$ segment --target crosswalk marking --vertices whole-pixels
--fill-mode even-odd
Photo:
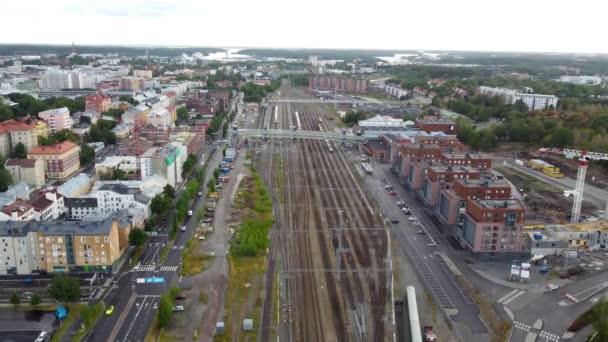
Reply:
[[[503,303],[501,304],[505,305],[509,303],[525,293],[527,291],[522,290],[518,290],[516,289],[512,291],[498,300],[498,303]]]
[[[542,330],[538,332],[538,335],[542,337],[546,340],[552,342],[559,342],[560,338],[557,334],[555,334]],[[515,328],[522,330],[526,332],[530,333],[532,326],[526,324],[521,322],[515,321],[514,320],[513,324]]]
[[[150,272],[154,271],[157,267],[158,266],[152,265],[143,265],[136,269],[131,270],[134,272]],[[159,271],[168,271],[172,272],[177,271],[178,267],[179,266],[161,266]]]

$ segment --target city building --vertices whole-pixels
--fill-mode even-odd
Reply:
[[[65,211],[67,220],[82,220],[86,215],[94,214],[98,212],[98,202],[97,198],[93,197],[70,198],[66,197],[64,200]]]
[[[602,78],[598,76],[586,76],[583,75],[579,76],[562,76],[557,80],[560,82],[575,84],[580,85],[592,86],[599,85],[602,83]]]
[[[171,115],[167,109],[161,107],[161,108],[152,109],[148,115],[147,122],[151,125],[157,127],[168,127],[172,125],[172,121]]]
[[[32,194],[31,198],[28,202],[34,209],[36,220],[44,220],[42,221],[57,220],[64,212],[64,197],[54,189],[49,189],[36,192]]]
[[[140,157],[140,167],[142,178],[142,180],[155,174],[165,177],[169,184],[175,188],[182,180],[181,176],[182,170],[182,165],[178,162],[179,158],[180,149],[173,146],[166,146],[164,147],[153,147],[144,152]]]
[[[433,207],[438,203],[440,192],[442,190],[451,188],[455,180],[460,179],[464,180],[475,179],[480,179],[481,173],[478,169],[466,166],[453,167],[449,165],[430,165],[427,169],[425,176],[423,178],[418,195],[426,205]]]
[[[514,104],[519,101],[525,103],[530,111],[540,110],[551,107],[556,109],[559,98],[553,95],[536,94],[528,93],[521,93],[515,90],[506,88],[496,88],[481,86],[477,90],[478,94],[483,94],[491,96],[498,96],[502,98],[505,104]]]
[[[120,79],[120,89],[123,90],[137,91],[144,90],[145,88],[145,79],[141,77],[125,76]]]
[[[459,242],[476,258],[484,260],[494,260],[504,258],[512,258],[520,256],[525,251],[527,246],[523,232],[523,228],[525,216],[525,211],[521,203],[514,199],[476,199],[478,200],[468,199],[467,201],[461,233],[457,235]]]
[[[150,217],[150,208],[151,198],[143,194],[139,188],[140,187],[130,187],[122,183],[103,183],[98,189],[93,191],[89,196],[97,199],[98,209],[98,213],[103,214],[108,214],[119,211],[124,209],[133,208],[139,209],[143,211],[146,218]]]
[[[452,121],[443,119],[427,120],[429,119],[415,119],[415,126],[428,133],[435,132],[442,132],[447,135],[456,135],[456,123]]]
[[[3,221],[5,222],[0,222],[0,275],[12,275],[31,274],[39,270],[39,258],[37,233],[31,229],[29,224],[15,221]]]
[[[44,161],[37,159],[8,159],[5,163],[5,169],[11,173],[14,182],[23,182],[29,185],[33,189],[40,189],[45,183],[45,176]]]
[[[408,95],[408,91],[406,89],[402,89],[400,85],[388,84],[385,87],[385,93],[390,97],[397,98],[395,99],[400,99]]]
[[[137,170],[137,158],[132,155],[119,155],[115,156],[107,156],[101,161],[95,162],[95,174],[99,177],[101,173],[106,173],[113,172],[114,169],[122,170],[126,175],[136,174]]]
[[[143,78],[147,80],[149,80],[153,78],[153,71],[151,70],[133,70],[133,76],[136,77]]]
[[[343,78],[336,77],[330,76],[321,76],[317,77],[309,77],[309,89],[326,90],[346,92],[356,92],[358,93],[367,91],[367,80],[363,79]]]
[[[109,96],[102,94],[96,94],[94,95],[90,95],[85,98],[85,111],[95,111],[98,113],[102,113],[108,111],[110,108],[111,103],[111,99]]]
[[[26,151],[38,146],[37,129],[35,125],[18,122],[11,119],[1,122],[0,123],[0,152],[4,157],[8,157],[17,145],[20,143],[25,146]]]
[[[51,133],[55,133],[64,129],[71,129],[73,125],[73,122],[69,111],[67,107],[64,107],[56,109],[51,109],[37,113],[39,117],[47,122],[49,128]]]
[[[92,75],[71,70],[65,70],[51,69],[40,75],[39,84],[39,88],[43,90],[52,90],[75,89],[95,89],[95,83],[103,79],[103,77],[96,77]]]
[[[30,222],[31,229],[35,231],[37,235],[39,262],[39,270],[51,273],[86,273],[101,272],[106,273],[111,272],[122,254],[119,242],[119,230],[118,223],[111,218],[100,221],[82,221]],[[0,222],[0,232],[2,226]]]
[[[64,179],[76,172],[80,167],[80,162],[79,157],[80,147],[70,141],[66,141],[50,146],[39,146],[28,151],[27,159],[41,159],[45,164],[45,173],[47,178]]]
[[[18,199],[13,202],[7,205],[3,206],[0,212],[0,221],[26,221],[35,220],[36,216],[34,209],[34,207],[24,200]]]

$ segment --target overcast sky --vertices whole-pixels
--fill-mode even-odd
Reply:
[[[0,6],[2,16],[1,43],[35,43],[91,45],[96,44],[240,47],[279,47],[396,49],[577,52],[608,53],[608,31],[604,18],[608,3],[602,0],[416,0],[378,0],[372,1],[350,0],[307,0],[303,1],[275,0],[22,0],[16,1],[2,0]]]

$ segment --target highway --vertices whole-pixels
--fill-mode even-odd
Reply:
[[[196,214],[204,206],[206,198],[206,185],[213,175],[212,170],[219,166],[223,158],[221,145],[213,145],[209,144],[204,147],[202,154],[209,157],[205,165],[207,172],[199,190],[203,192],[203,196],[194,197],[191,209],[195,215],[187,218],[183,224],[187,227],[185,233],[179,230],[170,250],[161,266],[160,257],[163,248],[168,242],[168,230],[173,219],[173,213],[168,214],[167,226],[159,228],[158,235],[150,237],[140,260],[140,265],[135,269],[129,269],[128,262],[116,276],[117,282],[103,297],[106,306],[115,305],[115,312],[111,315],[104,315],[83,341],[99,342],[114,341],[143,341],[155,317],[156,311],[160,296],[167,291],[170,287],[179,282],[177,271],[181,265],[181,255],[186,243],[192,236],[197,225]],[[164,278],[163,283],[137,283],[137,278],[160,277]],[[232,130],[228,130],[227,142],[232,139]],[[202,160],[200,155],[197,159],[197,167]],[[184,179],[185,184],[190,179]]]

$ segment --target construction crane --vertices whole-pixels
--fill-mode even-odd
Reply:
[[[569,149],[564,149],[563,154],[566,158],[571,159],[578,157],[578,169],[575,188],[574,190],[565,192],[567,194],[572,193],[574,196],[574,200],[571,217],[571,224],[577,224],[580,220],[582,200],[583,200],[584,184],[589,161],[608,160],[608,154],[604,153],[582,151]]]

